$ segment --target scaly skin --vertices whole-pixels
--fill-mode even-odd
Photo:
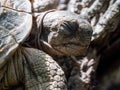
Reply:
[[[29,70],[27,62],[24,64],[26,64],[24,70],[25,68],[25,82],[26,80],[25,84],[26,88],[25,86],[26,89],[24,90],[68,90],[66,89],[65,80],[64,73],[59,65],[48,55],[42,51],[35,49],[31,49],[27,48],[24,55],[29,54],[29,57],[27,57],[32,59],[28,59],[30,64],[30,66],[34,73],[32,75],[31,72]]]
[[[25,88],[21,90],[68,90],[66,89],[64,73],[58,64],[48,55],[42,51],[36,49],[21,47],[19,47],[15,53],[11,58],[7,59],[7,61],[6,65],[4,65],[2,69],[0,69],[2,72],[0,75],[0,90],[8,90],[6,89],[14,90],[12,89],[17,90],[13,88],[16,87],[20,85],[22,82],[22,85],[24,85]],[[22,87],[24,86],[20,86]]]

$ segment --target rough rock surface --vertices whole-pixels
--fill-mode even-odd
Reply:
[[[34,0],[33,5],[33,11],[36,12],[42,12],[52,9],[56,9],[58,5],[59,1],[58,3],[59,0]]]

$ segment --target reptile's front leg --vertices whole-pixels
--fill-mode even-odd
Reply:
[[[7,61],[5,65],[0,69],[0,90],[68,90],[66,88],[64,73],[58,64],[48,55],[42,51],[35,49],[31,48],[19,47],[16,52],[15,52],[13,56],[12,56],[5,61]]]
[[[24,65],[25,79],[25,90],[66,90],[65,80],[64,73],[60,67],[50,56],[43,52],[39,50],[35,49],[25,48],[23,51],[24,58],[26,58]]]

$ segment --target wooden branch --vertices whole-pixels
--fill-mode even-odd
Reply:
[[[94,30],[93,35],[95,35],[95,37],[93,39],[100,36],[101,34],[103,37],[103,32],[105,35],[105,32],[109,32],[114,31],[117,27],[119,22],[120,14],[120,0],[117,0],[113,5],[109,6],[108,10],[107,10],[103,16],[100,17],[102,18],[100,18],[98,23],[95,27]]]
[[[80,16],[81,14],[81,16],[86,18],[87,17],[89,19],[97,14],[99,14],[97,13],[101,11],[99,10],[103,7],[103,3],[107,0],[101,0],[103,1],[99,0],[96,0],[92,5],[90,8],[83,8],[83,11],[82,9]]]

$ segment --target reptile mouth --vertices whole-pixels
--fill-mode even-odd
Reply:
[[[70,46],[83,47],[89,46],[81,43],[68,42],[68,43],[57,44],[53,44],[52,46],[59,47],[59,46],[63,46],[67,47],[68,45],[68,47]]]
[[[81,43],[62,43],[64,44],[56,45],[52,45],[53,48],[57,51],[63,54],[64,55],[70,56],[74,56],[85,55],[86,53],[87,47],[84,45],[79,44]]]

